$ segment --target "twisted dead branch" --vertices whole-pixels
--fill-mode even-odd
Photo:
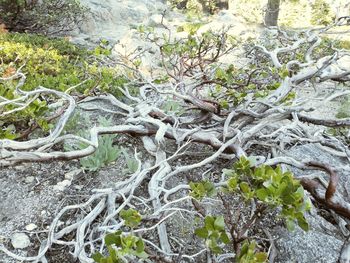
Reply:
[[[144,148],[152,157],[152,163],[140,160],[135,150],[135,158],[138,163],[137,171],[122,181],[112,182],[110,188],[93,190],[90,198],[84,203],[66,206],[53,218],[46,240],[39,249],[37,256],[27,257],[17,255],[0,244],[0,250],[15,259],[23,261],[47,262],[46,253],[54,244],[72,247],[72,256],[84,263],[92,263],[91,251],[97,249],[102,253],[106,247],[103,241],[103,235],[123,229],[124,221],[117,216],[122,209],[141,203],[141,211],[145,211],[145,218],[155,218],[153,226],[136,229],[135,233],[146,233],[157,229],[158,242],[151,241],[143,234],[145,242],[154,253],[158,253],[166,259],[183,258],[194,261],[208,250],[199,244],[196,252],[188,255],[179,248],[175,250],[171,244],[167,223],[171,218],[185,214],[203,215],[192,208],[191,198],[187,195],[175,197],[179,192],[189,192],[188,184],[170,185],[169,181],[173,178],[182,178],[185,173],[212,163],[221,158],[234,160],[249,153],[254,153],[254,145],[264,146],[265,156],[249,154],[257,160],[256,164],[276,165],[281,163],[303,169],[326,171],[330,179],[325,188],[317,179],[301,178],[301,183],[314,199],[345,218],[350,219],[350,205],[337,191],[338,171],[342,170],[350,171],[349,166],[335,169],[329,164],[320,163],[313,160],[306,162],[294,159],[286,155],[286,149],[299,143],[313,143],[337,152],[342,156],[350,158],[348,151],[338,139],[331,140],[323,134],[316,131],[318,126],[327,127],[350,126],[349,120],[316,119],[305,114],[314,109],[293,104],[289,106],[283,105],[283,101],[294,88],[301,83],[318,77],[322,80],[328,79],[347,80],[350,75],[350,69],[343,69],[335,73],[327,69],[349,53],[337,53],[317,59],[312,58],[313,51],[320,43],[320,32],[311,30],[305,32],[305,38],[299,39],[286,47],[279,47],[270,51],[260,44],[255,48],[268,58],[276,68],[290,68],[294,63],[300,67],[299,71],[292,75],[284,77],[279,87],[263,99],[251,99],[235,108],[231,108],[227,111],[220,111],[217,103],[212,103],[202,96],[193,95],[191,87],[186,91],[185,75],[198,68],[198,61],[193,68],[183,64],[173,72],[186,70],[180,77],[173,76],[177,83],[155,84],[149,79],[140,90],[140,97],[133,97],[126,88],[121,90],[129,100],[130,104],[111,95],[103,95],[85,98],[77,104],[73,95],[41,87],[33,91],[20,90],[25,82],[25,76],[19,72],[11,78],[20,78],[17,90],[21,97],[11,100],[1,98],[0,106],[13,105],[14,109],[0,112],[0,118],[26,108],[37,96],[56,96],[62,103],[62,112],[59,116],[54,128],[46,137],[21,141],[4,139],[0,140],[0,168],[9,167],[24,162],[42,162],[56,160],[71,160],[90,155],[98,148],[98,139],[99,135],[122,133],[140,137]],[[91,127],[88,139],[75,135],[62,135],[63,130],[76,107],[104,111],[109,114],[117,115],[123,124],[107,127]],[[212,155],[197,162],[173,167],[171,161],[187,151],[187,147],[195,143],[212,146],[213,151]],[[207,118],[199,118],[195,110],[185,117],[167,113],[162,110],[160,104],[170,94],[184,108],[196,107]],[[281,55],[295,51],[305,44],[309,45],[306,56],[306,64],[299,61],[289,61],[285,63],[280,59]],[[58,223],[68,212],[78,211],[85,207],[89,212],[81,218],[62,228]],[[59,144],[66,141],[86,143],[87,147],[79,150],[65,151],[56,151]],[[90,108],[88,104],[97,101],[105,101],[113,110],[102,107]],[[177,150],[169,156],[165,146],[169,139],[173,141]],[[147,196],[135,196],[135,190],[142,185],[147,185]],[[215,258],[216,262],[233,256],[231,254],[222,254]],[[72,233],[74,237],[69,241],[62,239]],[[193,87],[203,80],[199,77]],[[200,68],[198,76],[202,76],[203,68]],[[225,181],[220,181],[217,186],[221,186]]]

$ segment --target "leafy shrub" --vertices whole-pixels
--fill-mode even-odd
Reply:
[[[128,173],[135,173],[137,171],[139,164],[136,159],[131,156],[130,155],[123,147],[121,149],[125,159],[126,163],[126,167],[127,168],[123,169],[123,173],[127,174]]]
[[[207,245],[213,253],[218,254],[222,252],[222,250],[219,246],[218,243],[222,243],[226,244],[230,243],[230,240],[225,230],[225,224],[223,216],[213,217],[215,216],[206,216],[204,222],[204,226],[200,228],[195,229],[195,234],[199,237],[207,240]]]
[[[258,252],[256,251],[257,243],[254,241],[250,242],[246,240],[245,240],[240,251],[240,253],[237,258],[237,261],[240,263],[261,263],[268,262],[267,259],[268,258],[266,253],[262,252]]]
[[[281,6],[279,14],[279,25],[289,27],[297,27],[295,28],[307,27],[310,25],[311,9],[310,5],[309,5],[308,1],[302,0],[290,0],[286,1],[281,1]],[[301,20],[300,17],[304,17]]]
[[[350,96],[347,96],[345,100],[341,103],[341,106],[340,106],[336,115],[337,118],[349,118],[350,116]]]
[[[0,0],[0,11],[1,15],[0,19],[0,23],[4,23],[9,31],[49,34],[63,33],[72,30],[77,23],[82,20],[87,9],[81,5],[79,1],[75,0],[47,0],[43,1],[35,0]]]
[[[117,135],[101,135],[98,139],[98,147],[95,152],[91,155],[84,157],[80,159],[80,163],[83,169],[90,171],[96,171],[106,166],[120,157],[123,151],[124,150],[120,147],[113,145],[115,139],[116,139]],[[77,143],[68,143],[64,145],[65,150],[78,150],[86,148],[88,145],[82,142]],[[98,120],[99,125],[106,127],[111,125],[111,120],[101,117]],[[78,132],[78,135],[85,138],[90,135],[85,132]],[[70,121],[74,123],[77,120],[74,118]],[[86,116],[85,122],[90,122]],[[68,122],[69,126],[71,124]]]
[[[99,137],[99,145],[95,152],[91,155],[88,156],[81,159],[80,160],[80,164],[82,165],[83,169],[91,171],[96,171],[110,163],[116,160],[121,154],[121,149],[118,147],[113,145],[113,141],[117,137],[113,135],[103,135]]]
[[[78,91],[82,93],[87,92],[99,84],[102,90],[108,90],[108,86],[114,84],[120,87],[120,79],[115,69],[103,66],[95,62],[90,61],[89,57],[94,55],[95,51],[91,51],[76,46],[65,39],[52,39],[37,35],[17,34],[0,34],[0,41],[1,47],[0,54],[3,60],[2,69],[6,69],[6,66],[13,66],[16,70],[22,67],[21,71],[26,74],[27,78],[22,90],[32,90],[41,85],[47,88],[63,91],[82,82],[82,81],[87,80],[84,84],[79,87]]]
[[[337,46],[340,48],[350,50],[350,41],[348,40],[337,40],[339,41],[335,41]]]
[[[169,35],[157,35],[152,28],[146,28],[141,26],[139,29],[141,36],[159,46],[162,59],[161,65],[167,70],[168,75],[155,81],[160,82],[165,81],[169,78],[176,80],[180,79],[185,76],[190,77],[195,75],[196,70],[206,74],[210,69],[209,65],[217,62],[219,58],[233,50],[237,43],[238,42],[236,38],[227,34],[227,30],[224,29],[218,32],[208,31],[201,34],[196,34],[200,26],[200,23],[195,23],[193,24],[188,24],[178,27],[178,32],[186,31],[188,34],[187,38],[173,39],[169,38]]]
[[[97,263],[108,263],[131,262],[126,259],[134,258],[145,259],[149,256],[144,250],[144,243],[142,238],[134,236],[133,234],[126,235],[121,233],[123,231],[118,231],[115,233],[111,233],[106,235],[104,239],[110,256],[105,257],[100,253],[94,253],[92,257]],[[136,227],[140,224],[142,218],[140,214],[135,210],[131,208],[127,210],[121,210],[120,216],[124,221],[124,225],[132,229]]]
[[[137,258],[144,259],[148,256],[144,250],[144,243],[141,238],[135,236],[131,234],[129,235],[122,234],[122,231],[118,231],[115,233],[111,233],[106,235],[104,239],[110,256],[105,257],[99,252],[95,253],[92,257],[97,263],[117,263],[130,262],[125,257],[127,256],[133,258]]]
[[[118,97],[122,95],[118,88],[123,85],[126,81],[125,77],[119,76],[116,68],[108,67],[98,62],[98,58],[94,57],[95,50],[91,51],[72,44],[66,39],[56,38],[48,38],[43,36],[13,33],[2,33],[0,36],[0,56],[2,59],[0,66],[0,77],[4,78],[8,78],[12,76],[20,69],[26,76],[26,80],[21,89],[27,91],[34,90],[40,85],[50,89],[64,91],[73,86],[78,86],[73,92],[83,93],[87,94],[98,86],[101,91],[108,92]],[[0,138],[10,138],[14,139],[20,137],[20,134],[31,125],[38,124],[43,131],[47,131],[49,127],[47,123],[47,118],[50,113],[46,105],[49,98],[38,98],[25,109],[6,116],[1,120],[3,129],[0,133]],[[18,78],[6,81],[0,81],[0,95],[8,99],[14,99],[20,97],[14,89],[18,83]],[[7,105],[0,110],[5,111],[13,109],[13,105]]]
[[[260,0],[242,0],[238,1],[235,1],[234,6],[235,11],[243,17],[247,22],[252,23],[262,23],[263,14],[263,10],[262,5]],[[249,10],[249,12],[246,11]]]
[[[329,4],[324,0],[317,0],[319,1],[315,1],[313,5],[312,3],[312,12],[311,23],[314,25],[328,25],[334,21],[335,16],[331,9]]]
[[[254,169],[250,167],[250,161],[242,157],[240,161],[235,164],[233,169],[224,170],[225,175],[229,177],[227,184],[227,188],[228,192],[237,193],[243,197],[246,201],[253,200],[258,203],[262,203],[270,208],[281,208],[280,216],[286,220],[286,225],[289,230],[293,230],[296,222],[303,230],[308,231],[308,224],[303,214],[310,209],[310,201],[304,194],[304,190],[299,181],[293,178],[293,174],[290,172],[283,172],[279,166],[275,169],[269,166],[261,166]]]
[[[219,196],[226,211],[224,216],[213,216],[209,215],[205,217],[203,226],[195,230],[195,234],[200,238],[205,239],[206,245],[214,254],[221,253],[224,246],[231,243],[235,249],[236,257],[236,262],[266,262],[267,256],[265,252],[259,252],[255,241],[249,240],[249,229],[265,216],[273,211],[278,211],[279,217],[285,220],[287,228],[292,231],[297,223],[303,230],[307,231],[309,227],[304,215],[304,213],[310,209],[310,201],[304,194],[304,190],[299,181],[294,179],[292,173],[288,172],[283,172],[279,166],[275,168],[265,165],[253,168],[249,160],[242,157],[239,161],[235,163],[233,169],[223,169],[224,176],[227,178],[226,185],[220,189],[216,189],[214,184],[208,181],[204,181],[195,183],[190,182],[190,195],[194,198],[200,201],[206,196],[210,197]],[[232,218],[237,216],[230,212],[230,206],[226,200],[232,200],[233,196],[241,200],[240,204],[245,205],[247,212],[252,202],[256,208],[252,215],[247,218],[240,213],[237,220]],[[226,233],[228,229],[230,233]]]

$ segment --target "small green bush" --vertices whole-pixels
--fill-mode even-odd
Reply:
[[[0,11],[1,15],[0,19],[0,23],[5,24],[8,30],[16,32],[26,32],[46,34],[52,34],[64,33],[71,30],[83,19],[84,15],[87,11],[87,8],[83,7],[78,0],[46,0],[42,1],[36,0],[0,0]]]
[[[303,230],[307,231],[309,227],[304,215],[310,208],[310,200],[304,195],[304,190],[299,181],[294,178],[292,172],[283,172],[279,166],[275,169],[269,166],[260,166],[256,168],[251,168],[250,161],[242,157],[240,161],[235,164],[233,169],[224,170],[224,174],[229,177],[227,184],[227,192],[238,193],[246,200],[253,200],[258,203],[262,203],[266,205],[271,209],[279,207],[281,208],[280,216],[285,219],[286,225],[289,230],[293,230],[297,223]]]
[[[267,256],[265,252],[259,252],[256,242],[250,240],[249,233],[250,228],[267,215],[278,211],[279,217],[285,220],[287,228],[291,231],[294,230],[296,224],[306,231],[310,228],[304,214],[310,209],[310,200],[305,196],[303,188],[298,180],[294,179],[292,173],[288,172],[283,172],[279,166],[275,168],[263,165],[254,168],[251,162],[243,157],[235,163],[232,169],[224,169],[223,174],[227,180],[225,186],[217,190],[214,184],[208,181],[203,181],[189,184],[191,190],[189,195],[200,201],[205,197],[215,198],[217,196],[221,200],[226,211],[223,216],[215,216],[207,215],[204,220],[204,225],[196,229],[195,233],[199,238],[204,239],[207,247],[215,254],[222,253],[224,247],[230,244],[235,248],[236,258],[236,262],[247,263],[266,262]],[[241,205],[249,209],[253,202],[256,209],[253,216],[246,217],[239,213],[237,218],[236,213],[229,212],[231,206],[226,200],[230,200],[233,198],[239,198]],[[229,234],[225,231],[229,229]]]
[[[92,257],[97,263],[110,263],[129,262],[128,259],[145,259],[149,256],[144,250],[145,246],[143,241],[141,237],[137,237],[131,233],[127,235],[122,233],[122,231],[118,231],[116,232],[107,234],[104,238],[109,254],[109,255],[105,257],[99,252],[93,254]],[[125,226],[132,229],[138,226],[141,222],[142,218],[138,211],[131,208],[127,210],[123,209],[119,214],[124,221]]]
[[[323,25],[325,26],[330,24],[334,21],[335,15],[332,11],[329,4],[324,0],[316,0],[312,6],[312,11],[311,24],[316,25]]]
[[[340,106],[336,115],[337,118],[349,118],[350,116],[350,96],[347,96],[344,101],[343,100]]]
[[[113,145],[113,141],[117,137],[113,135],[103,135],[99,137],[99,145],[95,152],[91,155],[80,159],[80,163],[82,166],[84,170],[95,171],[96,171],[114,161],[121,155],[121,149],[118,147]]]
[[[131,234],[127,235],[123,234],[122,231],[118,231],[115,233],[111,233],[106,235],[104,239],[108,249],[109,256],[105,257],[99,252],[95,253],[92,257],[96,263],[115,263],[132,262],[136,261],[128,261],[129,258],[135,259],[137,258],[142,259],[146,259],[148,256],[144,249],[144,243],[142,239]]]
[[[118,97],[122,95],[118,88],[128,81],[124,77],[120,76],[116,68],[105,66],[99,62],[98,57],[95,56],[96,50],[91,51],[72,44],[67,39],[59,38],[48,38],[43,36],[14,33],[4,33],[0,35],[0,55],[1,59],[0,70],[0,77],[4,78],[8,78],[12,76],[19,70],[26,75],[26,80],[21,89],[27,91],[33,90],[40,86],[60,91],[65,91],[71,87],[78,85],[76,89],[71,92],[75,93],[86,94],[98,87],[100,91],[108,92]],[[21,132],[36,123],[45,131],[49,129],[45,118],[50,114],[46,106],[48,102],[42,98],[38,98],[25,109],[6,116],[1,120],[3,129],[0,133],[0,138],[15,138],[20,137]],[[13,99],[19,97],[15,89],[19,79],[11,79],[13,80],[0,81],[0,95],[8,99]],[[7,105],[0,110],[5,111],[12,110],[14,105]]]
[[[94,172],[106,166],[120,157],[123,151],[123,148],[113,145],[117,135],[101,135],[98,139],[98,147],[94,153],[86,157],[80,158],[80,163],[83,169],[85,170]],[[69,151],[74,150],[78,150],[86,148],[88,145],[82,142],[77,143],[68,143],[64,145],[65,150]],[[105,118],[101,117],[98,120],[98,125],[105,127],[109,126],[112,124],[110,119]],[[77,134],[84,138],[88,138],[89,134],[85,132],[78,132]],[[74,117],[68,123],[70,127],[70,122],[74,123],[76,121]],[[89,118],[85,117],[85,122],[90,123]]]

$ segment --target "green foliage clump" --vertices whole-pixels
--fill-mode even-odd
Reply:
[[[225,221],[223,216],[206,216],[204,220],[204,226],[199,228],[195,229],[195,233],[198,237],[206,240],[206,244],[210,251],[216,254],[222,253],[222,248],[219,246],[222,244],[227,244],[232,243],[228,235],[225,230]],[[250,242],[247,240],[245,240],[242,245],[238,255],[236,257],[236,262],[241,263],[262,263],[267,262],[267,254],[264,252],[258,252],[256,248],[257,245],[255,241]]]
[[[267,67],[263,70],[252,65],[247,68],[238,69],[232,65],[227,66],[229,67],[216,67],[214,74],[210,79],[210,82],[214,83],[215,87],[211,90],[209,95],[219,101],[222,108],[227,109],[233,106],[234,107],[245,101],[248,94],[252,94],[256,98],[266,97],[270,92],[277,89],[281,85],[281,81],[285,76],[285,72],[279,71],[275,68],[271,67]]]
[[[137,211],[134,209],[131,208],[127,210],[121,210],[120,215],[120,217],[124,220],[124,224],[129,227],[132,228],[133,228],[137,227],[140,223],[142,218],[138,211]]]
[[[309,227],[304,215],[310,208],[310,200],[304,195],[304,190],[299,181],[294,179],[292,173],[288,172],[283,172],[279,166],[275,168],[269,166],[263,165],[254,168],[250,160],[243,157],[233,165],[233,169],[223,169],[223,178],[228,178],[223,187],[221,182],[221,189],[213,183],[209,181],[204,181],[196,183],[190,182],[190,196],[199,201],[206,197],[212,197],[216,194],[222,202],[225,211],[224,216],[216,216],[206,215],[204,221],[204,226],[200,227],[195,230],[195,234],[200,238],[205,239],[206,245],[214,254],[222,253],[222,249],[228,244],[232,244],[235,250],[236,256],[236,262],[243,262],[247,263],[260,262],[266,262],[267,256],[265,252],[260,252],[257,248],[257,243],[248,236],[249,230],[268,214],[272,212],[278,212],[280,218],[285,220],[287,228],[292,231],[297,223],[303,230],[307,231]],[[231,207],[228,200],[232,200],[232,198],[239,198],[241,205],[248,208],[253,202],[255,208],[250,216],[243,216],[239,207],[238,212],[230,211]],[[225,232],[229,229],[229,235]]]
[[[22,72],[27,77],[21,89],[25,91],[35,90],[40,86],[50,89],[61,91],[67,91],[70,87],[77,86],[73,91],[82,94],[87,94],[98,87],[101,91],[108,92],[116,96],[121,96],[121,92],[117,89],[128,81],[123,77],[119,76],[117,68],[103,66],[94,55],[96,50],[92,51],[82,48],[70,43],[67,39],[59,38],[48,38],[43,36],[35,35],[12,33],[2,33],[0,36],[0,57],[2,58],[0,66],[0,77],[6,79],[0,82],[0,96],[11,100],[21,97],[15,89],[19,82],[19,78],[11,78],[18,71]],[[47,107],[47,102],[50,98],[39,97],[27,107],[12,114],[7,115],[1,119],[3,130],[0,134],[0,138],[9,138],[14,139],[20,137],[20,134],[30,126],[38,125],[44,132],[50,130],[47,121],[50,114]],[[12,104],[6,106],[1,109],[3,111],[13,110],[14,106]],[[99,54],[103,51],[98,50]]]
[[[84,157],[80,159],[80,163],[83,169],[85,170],[94,172],[106,166],[120,157],[123,151],[123,148],[113,145],[114,142],[117,136],[115,135],[101,135],[98,139],[98,146],[95,152],[91,155]],[[64,146],[65,150],[80,150],[89,146],[83,142],[78,142],[80,143],[67,144]],[[111,125],[111,120],[101,117],[98,120],[99,125],[105,127]],[[77,132],[82,137],[86,137],[89,135],[84,132]],[[76,120],[74,117],[71,121],[73,124]],[[88,118],[84,118],[86,122],[89,122]],[[70,122],[68,122],[69,126],[72,126]]]
[[[281,26],[298,28],[305,27],[309,26],[310,14],[311,8],[308,2],[304,0],[287,0],[289,1],[285,1],[281,2],[281,6],[279,16],[279,25]],[[301,20],[300,17],[304,17]]]
[[[219,245],[219,243],[227,244],[231,242],[225,230],[225,224],[223,216],[217,216],[219,217],[211,216],[206,216],[204,222],[204,226],[200,228],[195,229],[195,234],[199,237],[205,239],[206,239],[207,245],[213,253],[218,254],[222,252],[222,250]]]
[[[89,60],[90,57],[94,55],[94,51],[90,51],[72,44],[66,39],[59,38],[53,39],[37,35],[17,34],[0,34],[0,43],[1,47],[0,52],[3,62],[0,69],[5,70],[10,67],[16,70],[20,69],[27,77],[26,81],[22,89],[25,90],[32,90],[36,88],[40,85],[50,89],[63,91],[84,81],[86,81],[76,89],[82,93],[87,93],[94,87],[100,85],[102,90],[108,90],[108,87],[122,82],[115,69],[104,66]]]
[[[334,20],[335,16],[331,9],[329,4],[324,0],[317,0],[319,1],[315,1],[313,5],[312,3],[312,11],[311,24],[316,25],[323,25],[325,26],[331,24]]]
[[[80,158],[80,163],[84,170],[95,171],[96,171],[114,161],[120,157],[121,153],[121,149],[118,147],[113,145],[113,142],[116,137],[115,135],[103,135],[99,137],[99,145],[95,152],[91,155],[88,156],[81,159]],[[82,149],[86,147],[86,145],[82,145]]]
[[[337,42],[337,46],[340,48],[348,50],[350,50],[350,40],[338,40]]]
[[[238,1],[235,1],[234,4],[235,11],[239,14],[249,23],[262,23],[263,13],[263,9],[260,0],[242,0]],[[249,12],[246,11],[249,10]]]
[[[341,106],[340,106],[336,115],[337,118],[349,118],[350,116],[350,96],[347,96],[345,100],[341,103]]]
[[[147,254],[144,250],[144,243],[142,239],[131,234],[127,235],[123,234],[122,231],[118,231],[115,233],[111,233],[106,235],[104,239],[106,245],[110,256],[105,257],[99,252],[93,254],[92,258],[98,263],[118,263],[129,262],[126,257],[130,258],[134,258],[145,259],[149,256]]]
[[[130,262],[126,259],[140,258],[138,259],[146,259],[148,256],[144,249],[145,247],[142,238],[137,237],[132,234],[127,235],[122,233],[122,231],[118,231],[115,233],[111,233],[106,235],[104,239],[110,256],[105,257],[100,253],[93,254],[92,258],[98,263],[109,263]],[[132,229],[138,226],[141,222],[142,218],[138,211],[131,208],[127,210],[123,209],[119,215],[124,221],[124,225]]]
[[[190,182],[189,184],[191,191],[190,195],[194,198],[200,200],[202,200],[205,196],[209,197],[213,196],[216,192],[215,186],[209,181],[202,181],[204,182],[193,183],[195,182]]]
[[[288,230],[293,230],[296,222],[303,230],[307,231],[309,227],[304,215],[304,213],[311,208],[309,199],[305,196],[303,188],[298,180],[294,179],[292,172],[283,172],[279,165],[275,169],[271,167],[263,165],[256,168],[251,168],[250,161],[242,157],[240,161],[235,164],[233,169],[224,170],[225,175],[229,177],[227,184],[227,191],[240,194],[246,201],[253,200],[258,203],[262,203],[270,208],[281,208],[280,216],[285,219]]]
[[[258,252],[256,251],[257,243],[254,241],[249,242],[248,240],[245,240],[241,248],[239,255],[238,254],[237,261],[240,263],[261,263],[268,262],[268,258],[266,253],[264,252]]]
[[[64,33],[71,30],[81,21],[88,10],[86,7],[82,6],[78,0],[47,0],[43,1],[33,0],[30,1],[26,0],[0,0],[0,11],[1,15],[0,19],[0,23],[5,24],[8,30],[18,32],[26,32],[46,34],[52,34]]]

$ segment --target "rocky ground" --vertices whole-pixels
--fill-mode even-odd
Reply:
[[[54,215],[64,206],[81,202],[89,196],[91,189],[108,187],[110,183],[116,181],[124,175],[125,159],[120,158],[113,164],[96,172],[83,172],[78,161],[62,162],[54,162],[42,164],[24,164],[17,167],[2,169],[0,175],[0,242],[23,256],[30,256],[36,253]],[[100,39],[107,39],[113,47],[114,54],[130,53],[140,47],[145,48],[145,42],[139,37],[136,28],[141,25],[153,26],[160,32],[166,30],[163,24],[167,25],[175,33],[176,26],[186,23],[186,16],[172,11],[165,4],[155,0],[144,1],[140,0],[109,0],[103,1],[83,0],[91,8],[92,13],[80,28],[71,36],[73,42],[83,45],[98,43]],[[270,222],[271,227],[270,232],[274,241],[276,252],[276,262],[322,262],[327,263],[336,262],[345,240],[344,231],[345,222],[336,222],[335,217],[320,207],[314,207],[308,217],[312,229],[306,233],[298,228],[293,233],[289,232],[277,222]],[[332,82],[314,86],[301,86],[296,90],[301,102],[307,98],[307,105],[317,109],[310,115],[320,117],[333,117],[340,105],[341,100],[336,100],[320,105],[320,99],[340,90]],[[227,11],[222,11],[213,18],[208,18],[208,22],[199,30],[214,29],[219,29],[223,26],[232,25],[231,34],[245,38],[257,36],[263,31],[259,26],[246,25],[244,21]],[[309,145],[301,145],[290,150],[289,154],[300,159],[332,160],[333,165],[343,165],[347,160],[341,157],[334,157],[324,151]],[[51,250],[48,257],[50,263],[76,262],[70,256],[66,248],[57,247]],[[190,232],[185,226],[191,220],[184,218],[169,223],[174,235]],[[125,146],[131,153],[135,147],[141,148],[138,139],[121,136],[118,140],[120,144]],[[156,51],[151,51],[154,46],[150,46],[143,60],[145,71],[151,67],[157,67],[153,62]],[[222,62],[235,62],[238,66],[247,62],[243,59],[238,59],[239,52],[224,58]],[[349,174],[341,174],[342,192],[347,194],[350,185]],[[9,263],[20,261],[13,260],[0,253],[0,262]],[[196,169],[194,176],[201,177],[204,171]],[[306,173],[302,171],[295,170],[297,177]],[[189,246],[195,246],[198,241],[194,239]],[[176,162],[187,162],[185,158]],[[161,15],[166,11],[163,21]],[[143,153],[145,159],[150,157]]]

